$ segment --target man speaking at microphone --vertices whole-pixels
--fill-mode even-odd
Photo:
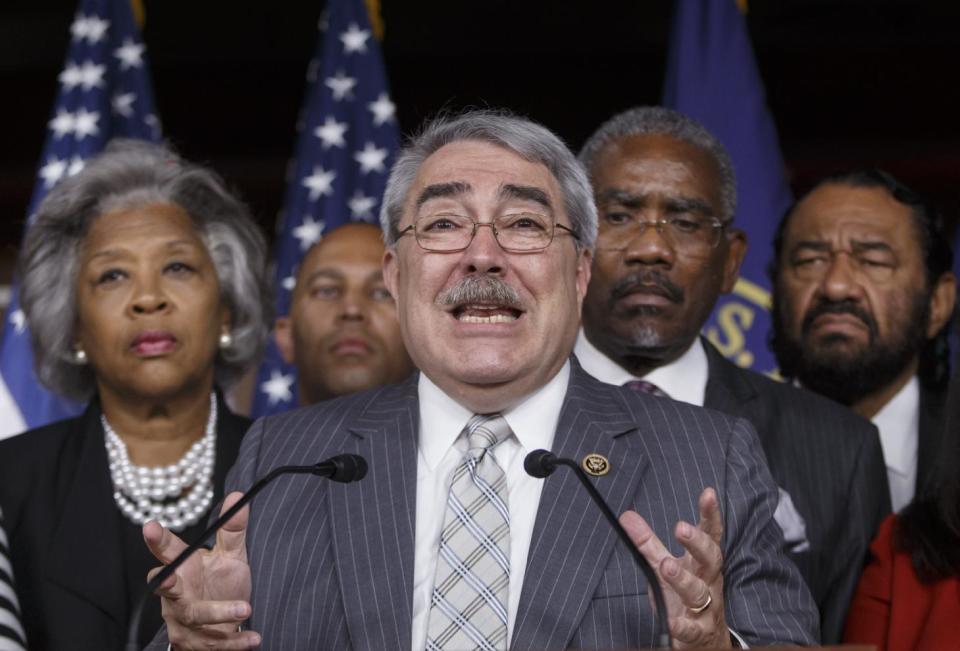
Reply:
[[[582,167],[557,137],[537,124],[501,113],[481,111],[435,120],[404,149],[391,171],[381,214],[385,242],[384,279],[397,304],[401,334],[419,373],[405,383],[372,390],[259,421],[248,433],[226,488],[241,491],[275,467],[345,453],[361,454],[369,464],[369,476],[357,485],[340,485],[301,476],[275,482],[225,527],[214,548],[185,563],[160,590],[167,627],[150,648],[193,649],[476,649],[631,648],[652,645],[655,620],[642,573],[571,472],[536,480],[523,472],[524,455],[540,447],[579,461],[591,455],[595,486],[620,517],[638,549],[655,568],[665,592],[675,647],[730,647],[735,635],[751,646],[815,642],[817,611],[795,567],[780,554],[780,531],[772,518],[778,497],[753,429],[741,419],[599,383],[584,373],[571,355],[589,275],[597,225],[592,193]],[[160,561],[170,562],[185,544],[153,522],[143,528],[146,541]]]

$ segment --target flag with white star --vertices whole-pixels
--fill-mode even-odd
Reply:
[[[100,152],[112,137],[125,137],[158,141],[160,136],[159,122],[155,114],[144,44],[132,15],[129,0],[81,0],[70,29],[71,38],[64,67],[58,78],[60,87],[50,118],[34,191],[28,211],[28,224],[40,202],[57,181],[80,170],[87,159]],[[0,351],[0,438],[77,414],[80,407],[49,392],[40,384],[34,373],[29,328],[19,304],[15,287],[6,314]]]
[[[297,270],[304,253],[328,231],[348,221],[376,221],[389,169],[399,145],[399,135],[379,45],[373,35],[364,0],[330,0],[325,18],[321,19],[319,44],[307,72],[308,90],[300,120],[296,157],[292,167],[275,247],[275,286],[277,315],[288,314]],[[259,370],[252,412],[258,416],[284,411],[296,405],[297,388],[294,367],[285,364],[271,340],[264,363]]]

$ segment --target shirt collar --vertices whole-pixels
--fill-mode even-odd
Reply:
[[[464,427],[473,415],[472,411],[459,404],[429,379],[425,373],[420,373],[418,385],[420,416],[419,452],[429,468],[434,469],[457,440]],[[566,361],[556,375],[543,386],[515,406],[502,413],[518,441],[526,451],[551,448],[570,377],[570,362]]]
[[[620,386],[631,380],[643,379],[656,385],[671,398],[703,407],[709,370],[708,360],[703,346],[698,337],[681,357],[669,364],[659,367],[642,377],[631,374],[601,352],[588,340],[581,327],[576,343],[574,351],[584,370],[603,382]]]
[[[909,473],[916,463],[916,444],[919,425],[919,385],[917,377],[913,376],[871,419],[879,430],[886,466],[900,473]]]

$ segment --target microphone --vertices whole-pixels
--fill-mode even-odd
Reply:
[[[524,458],[524,468],[528,475],[537,478],[547,478],[561,465],[572,469],[594,502],[631,553],[648,581],[655,602],[657,648],[667,649],[671,648],[671,643],[664,595],[657,576],[647,560],[634,545],[625,530],[586,474],[575,461],[557,456],[547,450],[539,449],[531,452]]]
[[[259,480],[229,509],[215,521],[192,543],[150,581],[138,600],[129,621],[126,645],[126,651],[136,651],[140,648],[138,643],[140,622],[147,595],[152,593],[213,534],[217,531],[257,494],[277,477],[286,474],[311,474],[327,478],[338,483],[348,483],[361,480],[365,477],[368,469],[367,462],[362,456],[353,454],[341,454],[314,465],[298,466],[282,466],[275,469]]]

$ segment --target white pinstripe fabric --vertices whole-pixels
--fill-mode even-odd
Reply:
[[[12,584],[13,578],[13,572],[8,556],[9,544],[4,530],[0,527],[0,651],[24,651],[26,646],[26,636],[19,618],[19,603]]]
[[[470,444],[462,463],[454,473],[448,497],[429,616],[426,651],[447,651],[473,649],[495,651],[507,648],[507,612],[510,566],[510,526],[505,473],[492,454],[492,449],[512,434],[509,425],[499,413],[473,416],[463,430]]]

